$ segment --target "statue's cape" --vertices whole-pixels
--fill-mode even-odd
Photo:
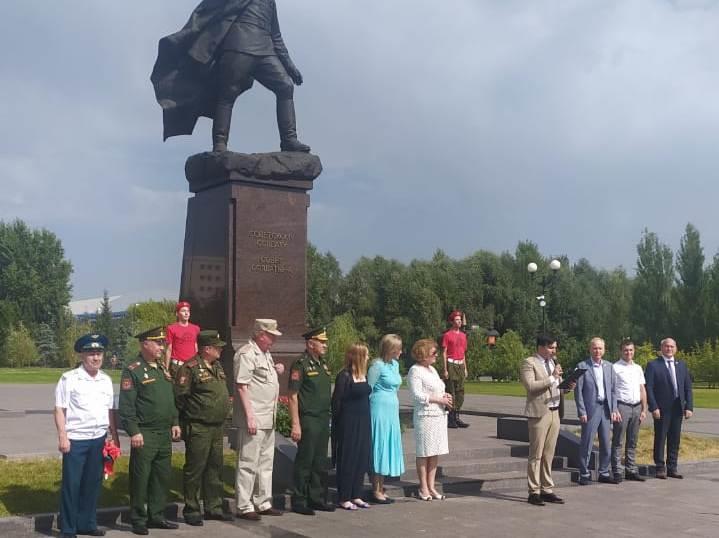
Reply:
[[[243,12],[251,0],[203,0],[192,13],[188,21],[180,31],[162,38],[159,42],[158,55],[151,77],[157,100],[163,110],[164,139],[177,135],[192,134],[197,120],[202,115],[213,119],[217,92],[217,85],[215,69],[218,49],[236,18]]]

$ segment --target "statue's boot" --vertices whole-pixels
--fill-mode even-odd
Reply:
[[[213,148],[213,152],[222,152],[227,151],[227,145],[231,120],[232,108],[222,107],[218,107],[213,123],[212,132]]]
[[[296,126],[296,121],[294,103],[293,99],[277,99],[277,119],[281,142],[281,151],[294,152],[301,152],[310,153],[310,147],[300,142],[297,137]]]

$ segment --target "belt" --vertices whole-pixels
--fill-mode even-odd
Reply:
[[[634,403],[630,403],[622,401],[619,401],[616,403],[621,404],[626,406],[635,407],[641,404],[641,402]]]
[[[465,360],[466,359],[455,359],[449,358],[447,359],[449,363],[458,364],[463,364]]]
[[[557,411],[559,410],[559,406],[555,407],[549,407],[548,409],[551,411]]]

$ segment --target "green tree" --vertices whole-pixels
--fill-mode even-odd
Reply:
[[[5,357],[6,365],[11,367],[18,368],[27,367],[36,363],[38,359],[38,350],[30,331],[21,321],[18,325],[10,330],[6,340],[5,351]]]
[[[497,339],[495,348],[491,351],[491,365],[489,368],[490,374],[494,379],[501,380],[514,380],[518,379],[520,367],[524,359],[530,355],[527,349],[522,342],[520,335],[512,330],[509,330]]]
[[[113,320],[109,297],[108,290],[104,290],[101,305],[96,318],[94,328],[95,332],[103,335],[109,339],[109,349],[115,349],[116,344],[116,340]]]
[[[660,339],[671,332],[672,308],[672,288],[674,280],[674,269],[672,252],[668,246],[661,243],[655,234],[645,229],[637,248],[638,255],[635,282],[633,293],[632,311],[638,334],[640,340],[648,339],[653,343],[658,343]]]
[[[53,327],[56,321],[55,317],[59,309],[67,305],[70,298],[70,276],[72,269],[70,262],[64,258],[64,251],[58,238],[46,229],[32,230],[23,222],[19,220],[9,224],[0,221],[0,300],[13,304],[19,319],[28,327],[35,327],[41,323],[46,323]]]
[[[329,252],[321,255],[312,244],[308,244],[307,251],[307,323],[312,327],[323,325],[328,323],[340,312],[340,289],[342,281],[342,273],[337,259]]]
[[[347,313],[336,317],[327,328],[329,340],[326,358],[333,376],[337,374],[343,367],[345,353],[351,344],[364,340],[356,328],[351,315]],[[372,355],[372,350],[370,350],[370,359]]]
[[[706,338],[706,311],[702,303],[705,296],[705,281],[704,264],[705,260],[699,232],[692,224],[688,223],[681,241],[676,260],[677,277],[676,282],[676,296],[677,314],[675,324],[677,328],[676,335],[677,340],[686,348],[693,347]]]
[[[653,344],[649,342],[646,342],[640,345],[635,344],[635,354],[634,361],[638,364],[644,369],[646,369],[647,363],[657,357],[658,353],[655,349]]]
[[[41,365],[47,367],[57,364],[59,353],[59,349],[55,338],[55,334],[49,325],[45,323],[41,323],[38,327],[35,340],[37,345],[37,349]]]
[[[123,338],[125,342],[124,346],[118,346],[124,349],[124,354],[117,353],[122,360],[126,361],[135,357],[139,352],[139,344],[134,336],[146,330],[160,326],[166,326],[176,321],[175,310],[175,302],[169,300],[157,301],[152,300],[131,305],[128,309],[125,322],[120,325],[122,334],[119,338]]]

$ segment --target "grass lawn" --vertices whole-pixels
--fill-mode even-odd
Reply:
[[[526,397],[526,392],[523,386],[518,382],[469,382],[465,384],[465,392],[469,394],[476,394]],[[699,387],[693,389],[695,408],[719,408],[719,389]],[[567,394],[567,399],[573,400],[573,393]]]
[[[0,384],[8,383],[13,384],[56,384],[62,374],[71,368],[0,368]],[[121,370],[113,370],[105,369],[104,372],[108,374],[112,378],[114,383],[119,383]]]
[[[680,447],[679,460],[680,469],[682,461],[699,461],[704,460],[719,459],[719,439],[695,436],[690,434],[682,434]],[[653,464],[653,442],[654,432],[652,428],[641,428],[640,431],[636,454],[637,464]],[[580,435],[581,428],[571,429],[576,435]]]
[[[0,517],[24,514],[53,512],[59,509],[61,474],[61,458],[20,461],[0,461]],[[128,506],[129,502],[129,482],[128,471],[129,457],[122,456],[115,464],[115,474],[103,483],[99,503],[100,507]],[[184,462],[184,454],[172,454],[172,477],[168,502],[182,501],[182,466]],[[227,450],[224,459],[223,477],[225,485],[225,496],[234,497],[235,453]]]

